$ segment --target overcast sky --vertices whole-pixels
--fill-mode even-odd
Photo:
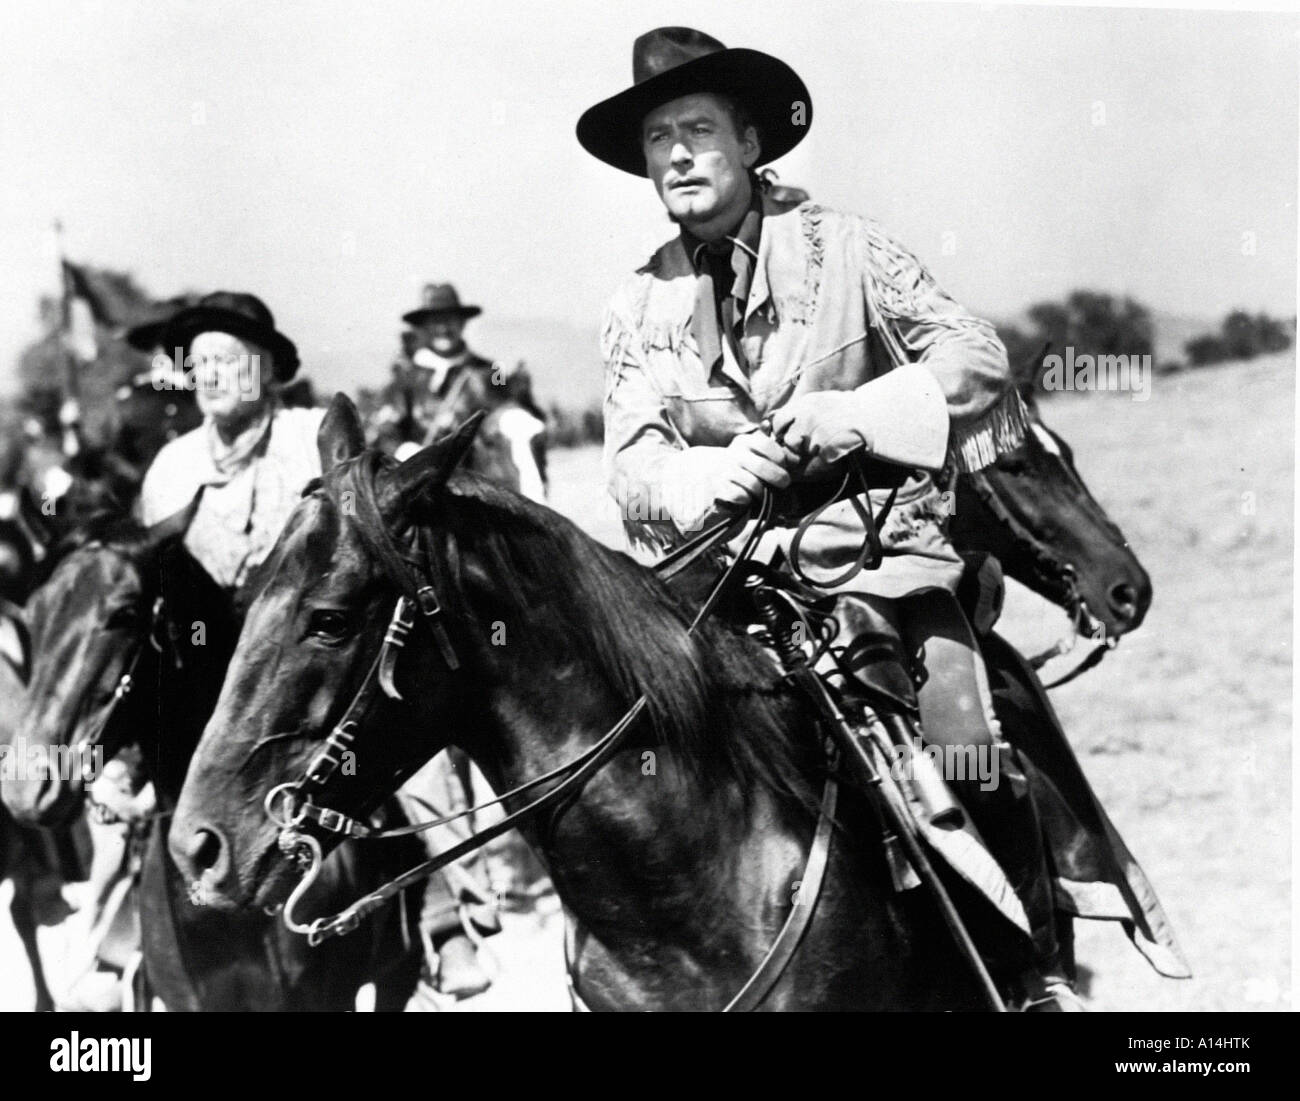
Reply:
[[[613,286],[669,232],[650,186],[591,160],[572,137],[581,110],[629,83],[632,38],[653,26],[687,22],[727,42],[776,53],[805,77],[816,109],[810,137],[776,168],[822,201],[878,217],[969,307],[998,317],[1080,285],[1129,294],[1163,311],[1216,319],[1234,305],[1292,315],[1296,306],[1297,22],[1292,16],[1078,8],[852,3],[847,0],[751,0],[747,3],[457,0],[430,2],[9,2],[0,39],[0,387],[11,387],[13,355],[34,333],[35,298],[56,285],[50,222],[62,217],[71,259],[129,269],[159,297],[190,287],[250,290],[263,296],[300,347],[308,370],[329,385],[349,386],[381,376],[423,281],[449,278],[490,313],[483,323],[540,319],[593,329]]]

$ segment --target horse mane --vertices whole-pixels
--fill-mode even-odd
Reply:
[[[455,546],[471,546],[494,580],[494,598],[507,600],[521,609],[545,606],[556,631],[573,644],[628,706],[645,693],[649,720],[658,742],[672,750],[687,770],[718,787],[731,780],[747,799],[759,788],[786,802],[815,807],[808,778],[818,751],[807,712],[739,628],[708,620],[694,636],[687,633],[695,610],[671,592],[651,570],[590,537],[570,520],[472,473],[460,471],[431,502],[435,531],[449,530],[438,569],[452,589],[448,597],[468,608],[471,603]]]

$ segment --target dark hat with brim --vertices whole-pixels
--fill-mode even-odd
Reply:
[[[149,319],[119,332],[120,337],[133,348],[146,353],[151,352],[165,343],[166,329],[173,317],[182,310],[195,303],[196,298],[183,296],[166,300],[155,305],[149,312]]]
[[[577,124],[577,139],[589,153],[614,167],[637,176],[647,175],[640,128],[647,113],[677,98],[701,92],[731,96],[747,107],[760,134],[762,148],[756,167],[777,159],[795,147],[807,133],[812,119],[812,102],[806,86],[790,66],[776,58],[756,50],[725,47],[721,42],[691,28],[666,26],[639,36],[633,47],[633,86],[587,109]]]
[[[208,295],[176,314],[165,327],[163,345],[169,349],[180,347],[187,356],[191,342],[199,334],[205,332],[223,332],[262,347],[272,355],[275,382],[283,382],[292,378],[299,367],[298,352],[293,342],[277,330],[272,313],[261,300],[250,294],[220,291]]]
[[[409,325],[417,326],[441,317],[454,316],[466,321],[482,313],[481,307],[474,305],[462,305],[455,288],[451,283],[427,284],[423,289],[421,306],[417,309],[404,314],[402,319]]]
[[[142,352],[148,353],[163,345],[165,332],[170,319],[164,319],[157,321],[149,322],[129,328],[122,334],[122,338],[132,347]]]

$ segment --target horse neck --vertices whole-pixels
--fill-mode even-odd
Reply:
[[[166,621],[162,626],[168,637],[161,654],[155,653],[159,675],[148,683],[145,730],[151,746],[151,776],[164,809],[171,809],[179,798],[190,759],[214,707],[233,652],[240,624],[228,595],[199,570],[203,568],[186,555],[180,559],[180,577],[164,578]]]
[[[700,715],[713,761],[691,760],[682,746],[657,738],[647,719],[641,718],[624,745],[556,816],[533,820],[520,829],[546,865],[569,912],[615,955],[625,951],[628,959],[609,965],[623,973],[636,970],[637,934],[627,918],[673,931],[667,937],[692,958],[712,953],[720,935],[737,960],[752,962],[766,938],[748,939],[755,931],[754,912],[770,912],[787,893],[812,830],[812,817],[766,788],[730,773],[717,749],[773,723],[772,708],[791,739],[807,737],[805,714],[760,695],[728,694],[706,667],[708,709]],[[460,741],[499,794],[572,760],[595,744],[624,715],[630,702],[610,689],[577,638],[549,637],[546,613],[539,609],[523,631],[533,642],[527,646],[486,647],[476,657],[475,686],[487,685],[482,714],[466,725],[473,733]],[[763,868],[763,875],[742,874],[745,869]],[[723,979],[740,981],[723,970]]]
[[[674,748],[660,743],[643,727],[584,786],[578,796],[556,815],[535,819],[521,830],[546,863],[568,908],[588,927],[615,925],[628,905],[644,917],[689,926],[688,912],[716,913],[739,907],[734,891],[734,872],[744,853],[760,845],[763,824],[776,834],[794,830],[793,821],[766,791],[744,792],[737,781],[704,771]],[[597,743],[623,714],[625,708],[598,691],[572,693],[572,677],[557,682],[552,667],[491,693],[492,711],[513,716],[464,746],[499,794],[572,760]],[[734,736],[729,722],[709,730],[718,739]],[[575,714],[564,705],[576,695],[585,701]],[[560,686],[561,692],[537,691],[544,684]]]
[[[504,771],[585,748],[609,729],[640,695],[646,697],[646,712],[633,739],[644,752],[658,755],[640,762],[647,770],[665,760],[676,779],[704,801],[754,780],[803,787],[787,748],[791,740],[782,728],[803,715],[777,687],[776,671],[744,633],[709,622],[694,634],[687,626],[696,611],[644,568],[600,545],[549,509],[520,502],[519,497],[474,479],[449,497],[422,541],[430,548],[431,581],[441,591],[450,622],[482,626],[458,632],[476,671],[462,682],[487,685],[497,699],[491,714],[510,718],[495,723],[499,741],[495,747]],[[652,732],[665,744],[654,746]]]

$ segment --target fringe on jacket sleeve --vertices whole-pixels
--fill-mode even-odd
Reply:
[[[1030,416],[1016,388],[1012,385],[997,402],[974,419],[950,425],[949,453],[951,463],[959,473],[971,473],[991,465],[997,457],[1021,445],[1030,427]]]

